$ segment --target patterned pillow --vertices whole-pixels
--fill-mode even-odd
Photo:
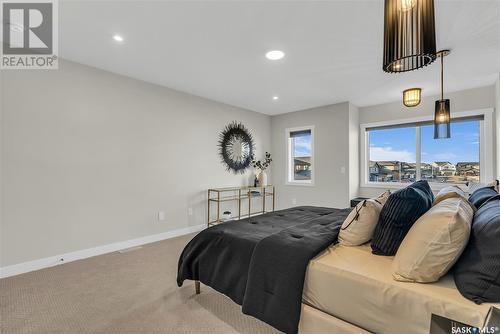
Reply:
[[[382,209],[380,214],[378,223],[376,227],[371,245],[372,253],[378,255],[395,255],[398,248],[411,227],[416,221],[421,216],[432,207],[434,197],[427,181],[422,180],[414,183],[407,187],[399,190],[391,194]]]
[[[457,288],[463,296],[479,304],[486,302],[496,303],[500,302],[500,194],[483,203],[474,216],[471,235],[467,246],[456,264],[454,268],[454,277]]]

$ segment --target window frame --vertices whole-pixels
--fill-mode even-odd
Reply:
[[[482,109],[460,112],[452,112],[452,119],[457,118],[472,117],[477,116],[484,118],[480,123],[480,182],[490,182],[494,179],[493,174],[493,157],[493,108]],[[392,182],[377,182],[369,181],[369,170],[368,166],[369,156],[369,137],[366,129],[369,128],[398,125],[413,123],[433,121],[433,115],[428,116],[370,123],[360,124],[360,146],[361,162],[360,179],[361,183],[360,187],[372,188],[399,189],[408,186],[408,183]],[[420,135],[421,129],[417,126],[415,139],[416,157],[416,163],[420,165],[421,159],[421,144]],[[447,186],[456,185],[465,188],[464,184],[444,183],[436,183],[430,182],[431,189],[435,190],[439,190]],[[416,180],[420,180],[421,177],[420,168],[416,170]]]
[[[301,186],[314,186],[315,174],[315,148],[314,150],[315,142],[315,126],[310,124],[309,126],[305,126],[289,128],[285,129],[286,155],[286,164],[285,183],[286,185]],[[292,155],[292,147],[290,139],[290,132],[302,131],[306,130],[311,130],[311,180],[293,180],[293,162],[291,161]]]

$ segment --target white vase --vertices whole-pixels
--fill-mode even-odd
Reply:
[[[261,171],[259,174],[258,178],[259,182],[259,186],[262,187],[267,186],[267,175],[265,171]]]

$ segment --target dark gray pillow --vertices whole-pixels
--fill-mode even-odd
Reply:
[[[499,194],[494,190],[494,187],[484,187],[476,190],[469,196],[469,200],[476,208],[480,208],[482,204],[488,200],[489,199]]]
[[[432,207],[434,196],[427,181],[418,181],[405,188],[399,190],[391,194],[382,209],[379,218],[371,243],[372,253],[378,255],[395,255],[398,248],[411,227],[417,219]]]
[[[500,302],[500,194],[491,198],[482,205],[475,214],[472,225],[472,230],[468,244],[461,256],[455,265],[454,270],[454,277],[457,288],[463,296],[479,304],[486,302],[490,302],[495,303]]]

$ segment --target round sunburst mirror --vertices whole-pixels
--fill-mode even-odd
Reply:
[[[224,128],[219,137],[219,152],[222,162],[226,167],[227,170],[236,173],[244,173],[246,169],[250,166],[254,149],[254,142],[252,136],[242,123],[232,122]]]

